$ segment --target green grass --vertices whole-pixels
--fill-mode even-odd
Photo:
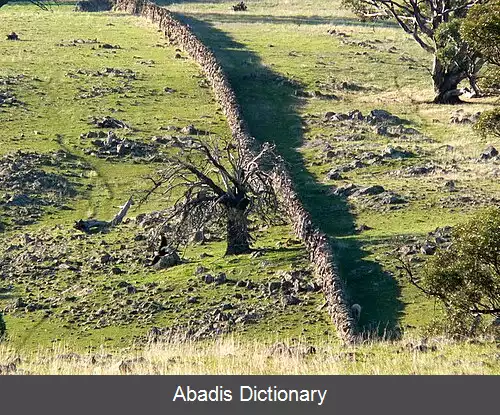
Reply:
[[[498,198],[500,187],[494,175],[495,165],[481,166],[474,161],[490,141],[479,136],[468,126],[450,125],[447,119],[459,108],[471,113],[491,107],[492,99],[475,100],[460,106],[438,106],[429,103],[433,96],[429,71],[432,59],[408,36],[390,22],[361,23],[337,2],[309,1],[283,1],[248,1],[248,12],[236,13],[230,10],[231,1],[209,3],[185,2],[170,5],[215,52],[228,73],[253,134],[259,141],[273,141],[288,163],[301,198],[317,224],[332,238],[341,275],[346,280],[351,299],[364,307],[360,325],[366,329],[399,325],[408,330],[423,326],[440,313],[439,307],[397,278],[394,261],[388,253],[402,243],[401,238],[412,235],[422,236],[440,226],[456,224],[476,208],[466,205],[462,208],[441,208],[436,201],[449,195],[442,188],[447,179],[455,179],[462,189]],[[323,149],[310,149],[308,144],[319,137],[330,143],[334,149],[353,150],[353,143],[334,142],[330,137],[341,132],[332,127],[303,124],[310,113],[322,117],[326,111],[343,112],[359,109],[365,114],[375,108],[389,110],[435,142],[418,144],[423,154],[417,158],[355,170],[346,174],[347,181],[325,181],[325,173],[341,161],[325,161]],[[331,187],[347,182],[365,185],[381,184],[387,189],[413,197],[407,208],[393,212],[376,212],[328,195]],[[413,178],[400,178],[389,175],[393,170],[428,162],[459,164],[459,172]],[[363,151],[380,151],[389,144],[411,149],[416,145],[373,135],[356,146]],[[296,89],[312,92],[316,90],[337,95],[341,100],[335,101],[296,97]],[[327,88],[344,80],[365,88],[356,92]],[[353,230],[360,223],[374,228],[358,235]],[[450,156],[439,149],[444,145],[451,145],[456,149]],[[342,33],[345,37],[328,34],[330,28]]]
[[[47,319],[43,312],[6,314],[10,346],[28,353],[38,346],[65,345],[78,351],[104,344],[111,348],[140,346],[151,326],[167,327],[183,324],[225,302],[233,302],[242,308],[260,308],[268,314],[260,322],[239,327],[234,336],[244,345],[229,349],[237,356],[255,355],[256,360],[242,366],[241,359],[231,359],[232,366],[211,347],[200,359],[199,349],[178,348],[192,357],[166,373],[284,373],[279,360],[265,360],[262,348],[251,354],[252,342],[265,343],[289,339],[325,346],[328,364],[322,368],[323,356],[309,360],[291,358],[286,364],[292,373],[498,373],[494,343],[476,345],[443,344],[443,352],[418,354],[403,351],[408,340],[425,332],[426,325],[443,314],[441,308],[399,278],[391,252],[411,236],[421,237],[438,226],[454,224],[466,218],[476,207],[442,208],[438,199],[449,196],[441,186],[448,180],[455,179],[461,188],[499,198],[500,186],[492,174],[495,164],[476,164],[475,159],[489,142],[467,126],[448,124],[449,115],[460,107],[471,113],[491,107],[493,99],[483,99],[452,107],[431,105],[432,90],[427,69],[432,59],[390,22],[361,23],[337,2],[285,0],[247,2],[249,10],[243,14],[231,12],[232,1],[203,2],[191,1],[169,4],[215,52],[229,76],[253,135],[260,141],[273,141],[287,162],[304,204],[319,227],[331,237],[339,270],[348,287],[350,301],[362,304],[361,329],[380,332],[400,326],[406,334],[400,343],[370,343],[355,350],[360,359],[344,361],[332,327],[319,293],[309,295],[301,306],[283,309],[274,298],[262,298],[258,292],[230,286],[199,285],[193,271],[202,264],[212,272],[225,271],[230,279],[263,283],[275,279],[279,271],[309,267],[304,249],[292,240],[289,227],[272,227],[258,232],[256,246],[268,249],[262,257],[225,258],[223,241],[192,247],[185,252],[187,263],[163,272],[150,271],[136,261],[119,265],[126,272],[119,276],[86,266],[80,276],[59,271],[51,284],[20,277],[13,292],[0,298],[2,308],[25,295],[52,297],[69,288],[94,290],[75,302],[63,301]],[[8,242],[25,234],[61,234],[61,245],[67,244],[68,257],[99,258],[104,251],[119,252],[123,243],[127,254],[145,248],[133,240],[137,230],[131,222],[107,234],[72,241],[72,221],[91,216],[108,220],[131,194],[137,195],[149,185],[143,178],[160,166],[122,161],[118,163],[86,155],[80,134],[95,129],[86,122],[92,115],[112,115],[133,125],[131,138],[149,140],[161,126],[193,124],[218,136],[229,137],[228,127],[209,89],[200,87],[200,71],[190,59],[174,59],[175,47],[168,46],[154,27],[141,19],[116,13],[76,14],[61,6],[48,15],[26,5],[0,8],[2,25],[19,33],[24,42],[0,41],[1,76],[24,73],[29,77],[12,88],[19,100],[25,102],[27,111],[12,108],[0,113],[2,154],[21,148],[47,152],[65,148],[91,167],[78,179],[80,192],[70,205],[74,210],[48,213],[34,226],[3,235]],[[325,173],[346,160],[326,160],[323,149],[310,146],[319,137],[338,150],[379,152],[389,144],[415,150],[415,146],[372,134],[360,144],[332,140],[342,130],[318,124],[305,124],[312,114],[321,118],[326,111],[345,112],[359,108],[364,114],[375,108],[387,109],[434,141],[418,143],[420,156],[346,172],[346,181],[326,181]],[[159,301],[168,307],[150,319],[141,316],[97,330],[93,324],[69,323],[65,311],[86,308],[93,314],[103,306],[116,309],[110,315],[127,314],[134,305],[119,303],[110,295],[124,279],[140,289],[131,298],[135,302]],[[362,185],[377,184],[411,198],[406,208],[385,213],[363,208],[360,203],[331,196],[331,186],[351,182]],[[65,76],[79,68],[95,71],[105,67],[128,68],[138,72],[138,79],[124,85],[117,79]],[[417,178],[394,176],[392,171],[429,162],[460,166],[458,171]],[[100,41],[122,46],[117,51],[105,51],[90,44],[68,47],[55,46],[63,40],[96,38]],[[123,93],[88,99],[75,98],[90,86],[131,88]],[[323,100],[296,96],[296,90],[336,94],[341,100]],[[159,196],[131,212],[131,216],[159,208],[165,203]],[[339,91],[331,86],[345,80],[365,87],[360,91]],[[192,288],[200,299],[197,304],[186,304]],[[147,292],[147,283],[158,283],[159,292]],[[374,229],[359,233],[353,231],[361,223]],[[117,367],[99,368],[98,373],[116,373]],[[332,28],[348,36],[344,38],[326,33]],[[443,144],[456,148],[451,154],[441,150]],[[173,94],[161,93],[166,86],[178,90]],[[154,66],[140,65],[140,61],[154,60]],[[152,361],[167,358],[162,350]],[[65,367],[57,373],[70,373],[75,368]],[[152,367],[141,368],[138,373],[151,373]],[[200,259],[203,252],[214,256]]]
[[[70,7],[61,6],[48,13],[28,5],[9,5],[0,9],[0,18],[4,27],[19,34],[21,42],[0,41],[0,77],[26,75],[9,88],[25,106],[1,108],[0,155],[20,150],[44,153],[62,150],[69,152],[84,166],[80,169],[57,167],[50,168],[54,173],[66,175],[76,186],[78,193],[74,199],[66,201],[69,209],[63,211],[47,208],[40,221],[31,226],[8,230],[2,235],[3,253],[13,260],[28,249],[23,241],[25,232],[35,238],[52,237],[47,249],[62,249],[61,261],[82,261],[78,272],[62,270],[52,261],[36,264],[34,270],[10,277],[1,284],[15,286],[7,294],[0,294],[0,307],[9,309],[18,298],[41,304],[52,304],[48,317],[46,310],[27,312],[23,310],[9,311],[5,317],[8,327],[8,341],[14,348],[27,349],[63,342],[77,348],[106,344],[114,348],[143,342],[152,326],[168,327],[189,322],[193,316],[211,312],[225,302],[232,302],[237,309],[250,310],[260,307],[266,312],[257,324],[237,326],[237,335],[254,338],[306,335],[312,339],[321,337],[325,331],[332,331],[326,311],[317,309],[324,302],[320,293],[309,294],[301,306],[283,309],[275,298],[263,298],[259,291],[227,285],[217,286],[200,284],[193,271],[201,264],[213,273],[224,271],[234,281],[250,279],[257,285],[276,279],[278,271],[309,268],[304,248],[290,241],[290,227],[271,227],[256,232],[255,247],[268,250],[260,257],[224,258],[224,242],[215,242],[191,248],[184,252],[185,264],[163,271],[152,271],[139,261],[152,255],[144,243],[137,243],[133,238],[140,230],[132,223],[123,225],[106,234],[84,237],[72,228],[74,220],[91,217],[109,220],[131,195],[137,200],[151,184],[144,178],[162,166],[157,163],[137,163],[126,159],[117,161],[101,159],[85,153],[90,140],[80,140],[80,134],[98,130],[89,123],[89,117],[111,115],[126,122],[132,126],[131,132],[116,131],[118,135],[146,142],[153,136],[168,134],[159,127],[195,125],[198,129],[209,131],[214,139],[230,135],[226,122],[209,89],[201,86],[203,79],[196,64],[186,57],[175,59],[175,47],[169,46],[154,26],[141,19],[117,13],[73,13]],[[72,77],[79,69],[93,73],[107,67],[133,70],[137,79],[127,80],[117,77],[100,77],[82,74]],[[94,269],[93,264],[106,252],[118,256],[123,274],[113,275],[110,268]],[[129,216],[166,207],[160,193],[141,205],[133,205]],[[126,298],[111,296],[120,281],[128,281],[140,291]],[[130,313],[134,308],[151,301],[163,304],[165,309],[148,318],[147,312]],[[83,99],[78,96],[92,88],[124,88],[121,92]],[[92,315],[102,308],[112,322],[103,328]],[[186,304],[187,297],[194,294],[200,298],[198,304]],[[76,39],[97,39],[98,43],[71,43]],[[119,45],[120,49],[105,49],[98,46],[104,44]],[[157,283],[162,290],[152,293],[149,283]],[[44,274],[44,267],[54,271],[50,277]],[[165,93],[164,88],[173,88],[177,92]],[[199,258],[202,253],[212,255],[206,259]],[[233,298],[240,292],[243,299]]]

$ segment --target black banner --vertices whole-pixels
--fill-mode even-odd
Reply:
[[[74,415],[113,414],[125,415],[160,414],[256,414],[260,415],[285,413],[290,414],[405,414],[432,415],[498,413],[499,405],[500,378],[492,376],[433,376],[370,376],[185,376],[0,376],[0,414]]]

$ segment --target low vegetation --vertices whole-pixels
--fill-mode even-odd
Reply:
[[[473,42],[474,24],[496,27],[495,0],[471,7],[469,20],[461,10],[470,3],[458,1],[456,12],[438,16],[431,35],[425,22],[414,31],[405,22],[434,13],[422,6],[417,14],[400,9],[392,14],[387,2],[368,1],[377,15],[360,18],[338,1],[258,0],[237,3],[227,0],[168,2],[168,7],[214,51],[228,75],[251,132],[259,144],[269,142],[261,157],[272,151],[283,159],[305,208],[331,242],[337,266],[351,304],[356,304],[357,329],[363,342],[346,346],[339,342],[303,246],[278,210],[265,173],[242,159],[208,83],[195,63],[145,20],[111,11],[95,13],[73,12],[74,5],[59,5],[48,14],[31,4],[10,2],[0,9],[4,35],[15,33],[19,40],[0,39],[0,330],[5,331],[0,348],[0,373],[182,374],[187,373],[498,374],[500,366],[498,352],[498,210],[490,209],[500,202],[499,166],[497,43]],[[83,232],[77,223],[109,223],[130,197],[133,202],[121,224]],[[470,86],[481,93],[467,93]]]

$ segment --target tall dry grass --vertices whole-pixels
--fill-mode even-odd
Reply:
[[[356,346],[344,347],[339,344],[326,344],[312,348],[305,344],[291,344],[278,343],[270,346],[255,342],[242,342],[230,337],[208,342],[174,342],[149,345],[143,348],[110,351],[103,347],[98,350],[77,353],[67,347],[61,346],[23,353],[10,348],[8,344],[0,345],[0,374],[96,375],[134,374],[147,375],[211,374],[226,375],[251,374],[257,375],[282,374],[302,375],[309,374],[500,374],[500,345],[491,339],[471,342],[456,342],[443,338],[437,338],[430,340],[408,339],[395,342],[378,342],[372,341]]]

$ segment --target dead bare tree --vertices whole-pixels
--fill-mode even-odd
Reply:
[[[161,188],[174,204],[165,218],[169,231],[167,237],[171,246],[176,247],[189,243],[195,235],[207,229],[224,230],[227,243],[226,255],[236,255],[250,252],[252,239],[249,227],[249,216],[253,214],[267,222],[272,222],[279,218],[277,197],[271,184],[270,174],[259,167],[272,155],[273,147],[266,143],[254,157],[247,154],[238,144],[218,139],[185,138],[174,143],[178,150],[175,154],[167,158],[167,167],[157,173],[155,177],[149,177],[153,184],[146,197]]]
[[[487,2],[489,0],[343,0],[343,3],[350,7],[356,13],[361,16],[372,18],[380,17],[393,19],[406,33],[410,34],[419,45],[427,52],[433,54],[434,58],[432,70],[432,76],[435,93],[434,102],[448,104],[460,102],[459,96],[464,92],[458,86],[462,80],[468,80],[475,93],[479,92],[476,83],[477,74],[485,62],[481,56],[470,48],[468,44],[461,37],[459,31],[462,19],[473,5]]]

